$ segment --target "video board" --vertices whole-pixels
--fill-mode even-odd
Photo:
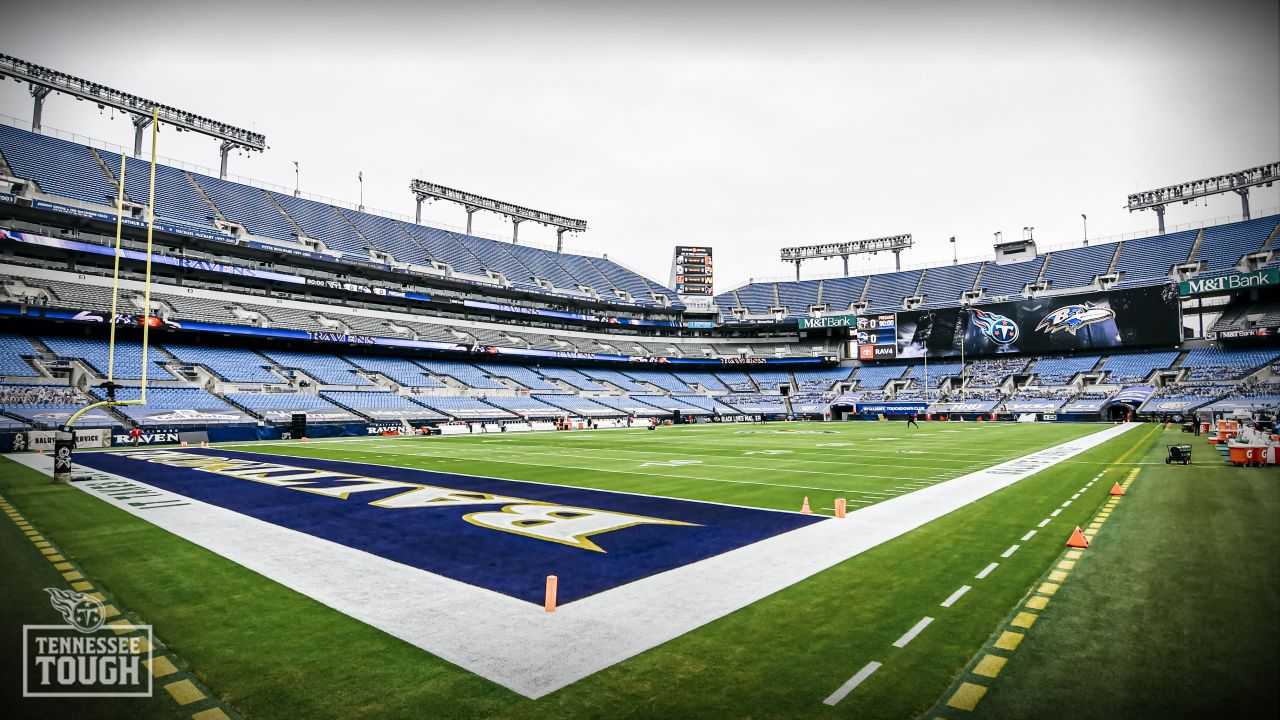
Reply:
[[[714,292],[712,253],[712,248],[699,246],[675,246],[671,274],[671,286],[677,295],[702,296],[712,296]]]
[[[896,316],[892,312],[858,317],[856,323],[856,338],[859,360],[866,361],[887,360],[897,358],[897,343]]]
[[[961,355],[981,356],[1015,353],[1047,353],[1140,346],[1174,345],[1181,341],[1180,304],[1176,285],[1164,285],[1143,288],[1037,298],[972,306],[898,312],[896,321],[897,357],[936,357]]]

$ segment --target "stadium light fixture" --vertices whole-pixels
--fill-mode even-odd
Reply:
[[[1274,162],[1244,170],[1164,187],[1128,195],[1128,211],[1151,209],[1157,213],[1159,233],[1165,233],[1164,215],[1167,205],[1177,202],[1188,203],[1192,200],[1213,195],[1234,192],[1241,196],[1242,214],[1245,220],[1250,218],[1248,195],[1250,188],[1262,185],[1269,186],[1280,176],[1280,162]]]
[[[221,177],[225,178],[227,173],[227,160],[230,150],[238,148],[260,151],[267,149],[265,136],[260,134],[162,104],[0,53],[0,77],[8,76],[19,82],[28,82],[33,101],[32,130],[37,133],[41,130],[43,102],[51,92],[60,92],[82,100],[91,100],[101,106],[110,106],[132,116],[135,129],[135,156],[141,156],[143,131],[150,124],[154,109],[158,121],[170,124],[179,130],[193,131],[221,140]]]
[[[532,221],[557,229],[557,252],[562,252],[564,232],[583,232],[587,230],[586,221],[535,210],[414,178],[409,186],[416,198],[415,222],[421,223],[421,208],[424,201],[439,199],[462,205],[467,213],[467,233],[471,234],[471,218],[476,211],[485,210],[507,217],[513,224],[513,242],[518,242],[518,227],[521,222]]]
[[[828,244],[782,248],[779,256],[782,261],[795,263],[797,280],[799,280],[801,263],[806,260],[836,257],[842,258],[844,265],[844,276],[849,276],[849,256],[859,254],[873,254],[884,251],[894,252],[895,258],[895,269],[900,270],[900,253],[914,245],[911,233],[892,236]]]

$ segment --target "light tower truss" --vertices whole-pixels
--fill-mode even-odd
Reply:
[[[557,229],[557,253],[563,250],[563,233],[568,232],[583,232],[587,230],[587,221],[531,209],[414,178],[409,187],[416,197],[415,221],[421,223],[422,202],[440,199],[462,205],[467,213],[466,233],[472,234],[472,216],[476,211],[485,210],[507,217],[513,223],[513,243],[518,243],[518,227],[521,222],[532,221]]]
[[[781,260],[796,263],[796,279],[799,280],[801,263],[806,260],[836,257],[842,258],[844,267],[844,276],[849,277],[849,256],[859,254],[873,254],[885,251],[894,252],[896,270],[900,270],[900,255],[902,251],[913,246],[913,239],[911,233],[892,236],[828,244],[783,248],[781,252]]]
[[[267,148],[265,136],[260,134],[162,104],[0,53],[0,77],[11,77],[17,81],[28,83],[33,100],[32,130],[40,133],[44,100],[52,92],[60,92],[82,100],[93,101],[101,107],[109,106],[132,116],[134,128],[134,156],[141,156],[143,132],[150,123],[155,109],[159,122],[167,123],[180,130],[192,131],[220,140],[220,173],[222,178],[226,177],[229,151],[238,148],[253,151],[263,151]]]
[[[1280,161],[1244,170],[1164,187],[1129,195],[1127,206],[1129,211],[1152,209],[1157,213],[1159,233],[1165,233],[1165,213],[1167,205],[1179,202],[1185,204],[1195,199],[1212,195],[1234,192],[1241,196],[1242,214],[1245,220],[1250,218],[1248,193],[1251,187],[1262,186],[1271,186],[1280,174]]]

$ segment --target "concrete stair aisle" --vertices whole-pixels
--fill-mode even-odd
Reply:
[[[1199,230],[1195,239],[1192,244],[1188,257],[1183,261],[1186,263],[1193,263],[1198,254],[1204,239],[1205,233],[1204,229]]]

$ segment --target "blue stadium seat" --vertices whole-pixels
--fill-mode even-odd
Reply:
[[[1102,370],[1106,372],[1108,381],[1118,383],[1144,382],[1155,370],[1170,368],[1179,354],[1176,350],[1167,352],[1119,354],[1110,356],[1103,364]]]
[[[429,375],[420,367],[407,359],[398,358],[349,355],[343,357],[349,362],[362,369],[381,374],[399,385],[414,388],[436,388],[447,387],[444,383]]]
[[[1031,368],[1031,372],[1036,378],[1039,385],[1051,386],[1064,384],[1077,374],[1090,371],[1095,367],[1101,358],[1098,354],[1063,358],[1048,358],[1037,361]]]
[[[271,373],[266,369],[271,363],[255,352],[245,349],[166,343],[164,349],[183,363],[204,366],[223,379],[232,382],[267,383],[286,383],[284,379]]]
[[[1156,281],[1165,282],[1169,280],[1169,273],[1175,265],[1186,263],[1198,231],[1193,230],[1159,236],[1124,241],[1116,267],[1116,271],[1123,274],[1123,279],[1116,287],[1131,287]]]
[[[983,297],[1000,295],[1021,296],[1026,285],[1037,281],[1046,258],[1041,257],[1033,260],[1008,264],[1001,264],[994,262],[985,262],[978,284],[983,290]]]
[[[894,310],[902,308],[904,298],[914,296],[922,271],[918,270],[882,274],[872,275],[867,293],[868,310]]]
[[[1110,243],[1067,249],[1053,252],[1049,256],[1045,277],[1051,288],[1057,290],[1090,285],[1097,275],[1106,274],[1117,249],[1116,244]]]
[[[924,271],[924,279],[921,293],[924,297],[924,303],[933,306],[953,306],[959,303],[963,293],[973,289],[981,263],[967,263],[959,265],[943,266],[928,268]]]
[[[158,219],[177,221],[208,230],[214,228],[211,218],[216,216],[215,210],[203,199],[183,171],[161,164],[156,164],[156,197],[155,212]],[[125,184],[127,199],[139,204],[147,204],[150,191],[150,161],[127,156],[126,161]],[[120,165],[120,155],[107,151],[97,151],[113,177],[118,176]]]
[[[39,352],[25,337],[5,334],[0,336],[0,375],[11,377],[40,377],[40,373],[24,360],[25,357],[39,357]]]
[[[491,376],[508,378],[531,390],[559,390],[558,387],[548,382],[537,374],[533,369],[522,365],[491,363],[476,363],[477,367]]]
[[[279,366],[288,369],[299,370],[326,385],[366,386],[374,384],[355,373],[356,367],[336,356],[302,352],[267,350],[262,353]]]
[[[198,174],[191,173],[192,178],[228,221],[240,223],[250,234],[287,241],[295,241],[298,233],[275,205],[271,203],[265,191],[252,187]]]
[[[58,358],[71,359],[81,359],[95,370],[102,377],[107,377],[109,365],[109,343],[106,339],[86,338],[46,337],[40,339]],[[140,380],[142,365],[142,346],[140,342],[132,341],[116,341],[114,375],[117,380]],[[153,364],[148,373],[149,378],[173,379],[170,375],[158,366],[163,362],[163,357],[153,349],[149,353],[149,360]]]
[[[118,191],[94,158],[89,147],[56,138],[35,134],[0,123],[0,152],[16,176],[35,181],[44,193],[101,205],[113,206]]]
[[[874,365],[859,367],[854,374],[854,380],[858,382],[857,387],[862,389],[877,390],[881,389],[891,380],[901,378],[906,369],[906,365]]]
[[[1234,270],[1236,265],[1244,255],[1258,252],[1275,229],[1280,216],[1271,216],[1223,225],[1210,226],[1204,230],[1204,237],[1195,259],[1206,262],[1205,272]]]
[[[492,379],[479,369],[468,363],[453,361],[429,360],[416,360],[417,364],[436,375],[450,377],[471,388],[480,389],[510,389],[501,383]]]

